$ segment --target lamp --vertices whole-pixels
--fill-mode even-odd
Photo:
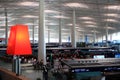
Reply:
[[[12,26],[10,30],[10,35],[8,40],[7,53],[7,54],[16,56],[18,57],[14,60],[16,61],[12,63],[16,65],[16,66],[13,66],[13,67],[17,68],[15,67],[18,66],[19,69],[20,65],[19,56],[22,55],[31,55],[32,54],[32,50],[30,44],[29,36],[28,31],[28,27],[26,25],[18,24],[13,26]],[[14,71],[18,74],[19,74],[20,71],[16,71],[18,72]],[[16,70],[18,70],[16,69],[14,69]]]
[[[10,32],[10,34],[8,42],[7,53],[11,55],[28,55],[32,54],[32,50],[30,44],[29,36],[28,31],[28,27],[25,25],[17,24],[19,25],[12,26]]]

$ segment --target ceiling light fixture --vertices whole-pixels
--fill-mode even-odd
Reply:
[[[55,18],[59,18],[68,19],[70,17],[62,16],[52,16]]]
[[[45,25],[57,25],[59,24],[53,23],[48,23]]]
[[[26,6],[39,6],[39,3],[35,2],[31,2],[27,1],[26,2],[22,2],[17,5]]]
[[[33,23],[27,23],[24,25],[33,25]]]
[[[96,22],[90,21],[85,21],[82,23],[89,24],[96,24]]]
[[[108,5],[110,6],[105,6],[104,9],[110,9],[115,10],[120,8],[120,6],[118,5]]]
[[[98,26],[94,25],[86,25],[86,27],[89,27],[94,28]]]
[[[69,31],[69,29],[61,29],[64,31]]]
[[[6,29],[0,29],[0,30],[4,31]]]
[[[71,24],[67,24],[67,26],[73,26],[73,24],[69,23]],[[77,23],[76,26],[79,26]]]
[[[79,19],[88,20],[93,20],[93,18],[89,17],[79,17]]]
[[[115,30],[115,28],[111,27],[104,27],[111,30]]]
[[[87,34],[87,36],[93,36],[93,34]]]
[[[99,31],[91,30],[93,31],[89,31],[91,32],[100,33]]]
[[[104,14],[104,16],[106,16],[117,17],[119,15],[117,14],[112,13],[110,14]]]
[[[46,31],[52,31],[54,29],[46,29]]]
[[[79,32],[84,31],[86,30],[80,29],[78,29]]]
[[[78,29],[80,27],[74,27]]]
[[[30,18],[38,18],[38,16],[30,15],[25,15],[21,17]]]
[[[111,22],[119,22],[117,20],[113,19],[104,19],[104,21]]]
[[[50,10],[45,10],[45,13],[60,13],[58,11]]]
[[[63,5],[68,7],[75,8],[80,7],[83,8],[88,8],[88,6],[84,4],[80,3],[66,3]]]

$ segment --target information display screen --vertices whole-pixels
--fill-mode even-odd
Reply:
[[[96,59],[102,59],[106,57],[103,55],[94,55],[93,58]]]
[[[115,54],[115,58],[120,58],[120,54]]]

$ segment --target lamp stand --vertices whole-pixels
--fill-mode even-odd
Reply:
[[[21,69],[20,62],[21,61],[19,57],[20,56],[13,56],[13,69],[12,67],[13,70],[11,71],[15,72],[18,77],[21,73]]]

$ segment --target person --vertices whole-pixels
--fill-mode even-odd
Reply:
[[[48,80],[48,69],[46,65],[43,65],[43,80]]]
[[[39,63],[39,69],[42,69],[43,65],[43,60],[41,59]]]

